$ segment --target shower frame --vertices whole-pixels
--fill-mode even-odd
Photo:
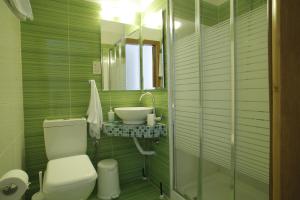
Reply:
[[[168,35],[167,46],[168,52],[167,59],[169,64],[168,67],[168,97],[169,101],[168,105],[169,117],[168,115],[169,127],[169,148],[170,170],[170,196],[172,200],[186,200],[186,198],[180,194],[175,189],[176,176],[175,171],[175,164],[176,159],[174,151],[175,151],[174,143],[176,134],[175,129],[175,107],[176,109],[175,100],[176,93],[175,90],[175,83],[176,77],[175,72],[174,49],[175,35],[174,14],[173,10],[174,6],[173,1],[175,0],[168,0],[167,35]],[[235,198],[235,194],[234,187],[235,189],[236,161],[236,124],[235,120],[236,114],[236,106],[235,102],[236,98],[236,90],[235,92],[236,84],[236,35],[236,0],[229,0],[230,4],[230,53],[231,81],[231,113],[232,117],[231,124],[231,172],[232,200],[236,199]],[[200,23],[201,21],[201,0],[195,0],[195,31],[200,34],[200,44],[203,37],[202,38],[201,27]],[[201,177],[202,171],[201,156],[203,147],[202,143],[203,139],[203,134],[201,130],[200,135],[200,140],[199,142],[200,146],[199,165],[197,169],[199,170],[199,176],[198,180],[199,182]],[[203,102],[202,100],[203,94],[202,83],[200,80],[200,110]],[[201,196],[202,192],[202,187],[198,185],[198,200],[204,200]],[[267,20],[269,23],[270,15],[270,5],[267,1]],[[199,58],[201,59],[202,56],[201,45],[200,45],[199,50]],[[202,69],[202,63],[203,62],[199,61],[199,68]],[[199,77],[203,77],[200,69],[199,71]],[[199,122],[202,125],[202,116]],[[268,26],[268,31],[270,34],[270,26]]]

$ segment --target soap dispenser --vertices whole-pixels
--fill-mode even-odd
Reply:
[[[113,122],[114,120],[114,115],[115,113],[113,111],[111,105],[110,107],[110,111],[108,113],[108,120],[109,122]]]

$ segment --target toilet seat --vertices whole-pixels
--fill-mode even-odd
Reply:
[[[97,174],[88,156],[86,155],[76,155],[78,156],[73,156],[51,160],[47,163],[47,169],[45,173],[43,189],[44,192],[47,193],[55,192],[75,188],[82,185],[95,181],[97,177]]]

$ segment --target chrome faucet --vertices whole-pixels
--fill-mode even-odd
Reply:
[[[155,100],[154,96],[151,92],[147,92],[145,93],[144,93],[140,96],[139,101],[140,103],[142,99],[142,98],[147,95],[153,96],[152,97],[152,101],[153,113],[156,117],[155,104]]]

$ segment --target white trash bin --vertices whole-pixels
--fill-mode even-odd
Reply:
[[[98,168],[98,193],[97,195],[99,199],[108,200],[114,199],[119,197],[120,193],[119,179],[118,168],[118,164],[116,160],[112,159],[107,159],[100,161],[97,166]]]

